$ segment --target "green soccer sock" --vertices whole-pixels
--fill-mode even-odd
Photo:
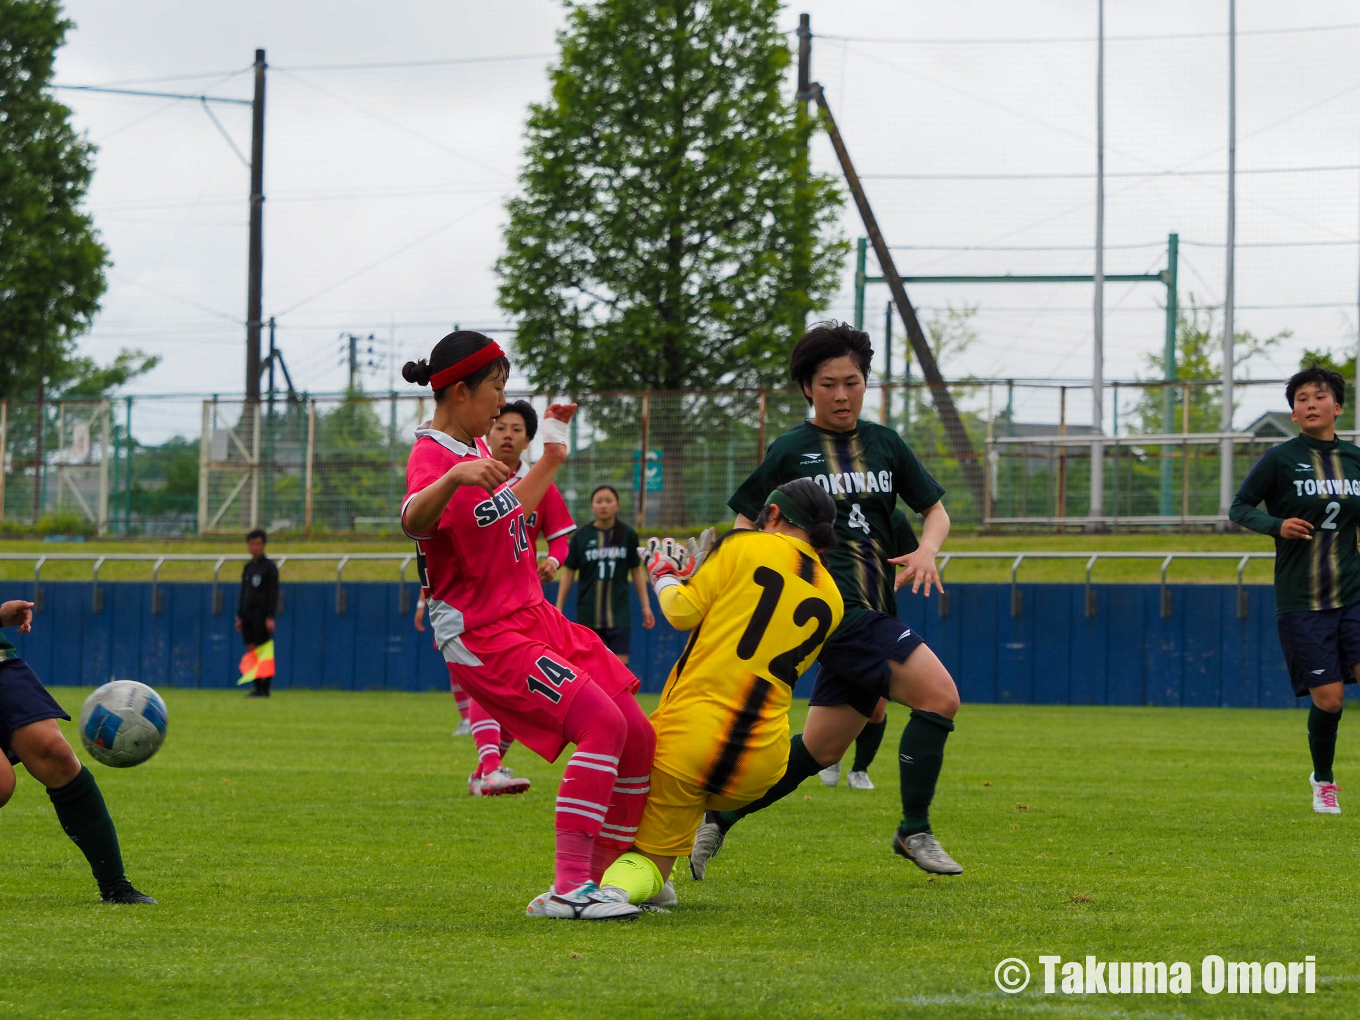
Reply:
[[[87,858],[94,876],[102,887],[125,876],[116,830],[94,776],[87,767],[82,766],[81,772],[66,785],[47,791],[63,829]]]
[[[654,862],[638,852],[630,851],[619,856],[605,871],[599,884],[603,886],[612,886],[626,890],[631,904],[641,904],[661,892],[664,881],[658,868]]]
[[[871,721],[867,723],[856,740],[854,761],[852,767],[852,771],[859,772],[866,772],[877,754],[885,733],[887,723],[886,718],[881,721],[875,722]]]
[[[820,771],[824,767],[817,762],[804,746],[801,734],[792,736],[788,763],[784,775],[759,799],[737,810],[720,812],[719,817],[724,830],[728,829],[740,819],[769,806],[791,793],[806,779]]]
[[[929,810],[943,762],[944,747],[949,734],[954,728],[953,721],[935,713],[913,709],[900,741],[899,765],[903,815],[900,830],[904,836],[929,830]]]
[[[1311,708],[1308,720],[1308,736],[1313,765],[1314,780],[1320,783],[1330,783],[1334,781],[1333,765],[1339,722],[1343,712],[1330,713],[1322,710],[1315,703]]]

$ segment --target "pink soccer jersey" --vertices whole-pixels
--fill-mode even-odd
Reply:
[[[569,536],[577,527],[556,484],[550,484],[538,507],[526,518],[531,547],[536,548],[540,534],[548,544],[547,554],[556,559],[559,565],[565,561],[569,545]],[[510,484],[514,487],[528,474],[529,466],[522,462]]]
[[[493,496],[477,486],[459,486],[431,534],[415,535],[405,528],[405,509],[411,498],[461,461],[492,456],[480,438],[472,448],[445,434],[429,428],[419,430],[407,464],[407,494],[402,507],[403,530],[416,541],[426,569],[421,583],[429,589],[428,614],[437,644],[448,661],[475,665],[461,640],[461,634],[500,620],[516,610],[545,601],[536,568],[536,556],[521,504],[507,482]]]

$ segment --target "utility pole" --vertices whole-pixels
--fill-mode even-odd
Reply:
[[[276,326],[275,319],[272,315],[268,321],[269,331],[268,382],[268,397],[269,411],[271,419],[274,411],[275,382],[276,344]]]
[[[45,452],[44,448],[45,428],[45,366],[40,360],[38,377],[36,411],[35,481],[33,499],[33,521],[36,525],[41,515],[45,474]]]
[[[1090,450],[1090,488],[1087,532],[1101,532],[1106,529],[1099,519],[1104,516],[1103,410],[1104,272],[1104,0],[1098,1],[1097,87],[1096,91],[1097,121],[1096,237],[1095,249],[1093,374],[1092,381],[1092,425],[1093,439]]]
[[[1228,208],[1224,313],[1222,401],[1220,431],[1225,434],[1232,432],[1233,404],[1234,347],[1235,181],[1236,145],[1235,115],[1236,111],[1235,68],[1235,0],[1229,0],[1229,54],[1228,71],[1229,93],[1228,116],[1228,177],[1227,184]],[[1222,439],[1220,445],[1219,515],[1226,519],[1232,498],[1233,466],[1233,443],[1231,439]],[[1218,530],[1227,530],[1226,520],[1218,524]]]
[[[347,335],[348,339],[348,356],[349,376],[348,389],[351,393],[355,391],[356,385],[358,368],[357,359],[357,349],[358,335],[351,333]]]
[[[792,261],[791,280],[795,293],[805,300],[810,287],[811,275],[810,231],[807,204],[810,169],[809,136],[809,99],[811,44],[810,15],[800,14],[798,31],[798,74],[796,104],[796,121],[801,140],[795,162],[793,177],[795,217],[803,234]],[[807,325],[805,305],[800,304],[790,324],[790,331],[800,335]]]
[[[893,306],[890,300],[886,306],[884,335],[885,355],[884,390],[884,413],[885,423],[889,428],[893,428],[892,392],[893,376]]]
[[[246,402],[258,404],[260,397],[260,357],[262,314],[262,246],[265,85],[265,49],[256,49],[255,54],[252,111],[251,185],[250,200],[246,374]]]

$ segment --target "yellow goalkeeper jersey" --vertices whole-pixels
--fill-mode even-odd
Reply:
[[[845,605],[834,581],[810,544],[787,535],[745,530],[725,534],[690,581],[661,591],[662,611],[677,629],[693,631],[683,653],[671,671],[658,708],[651,717],[657,736],[656,768],[721,796],[755,799],[781,776],[787,763],[791,690],[842,620]]]

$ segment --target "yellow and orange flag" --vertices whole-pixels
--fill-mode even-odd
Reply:
[[[274,642],[272,639],[246,651],[240,661],[239,667],[241,675],[238,686],[250,683],[257,679],[272,678],[275,674]]]

